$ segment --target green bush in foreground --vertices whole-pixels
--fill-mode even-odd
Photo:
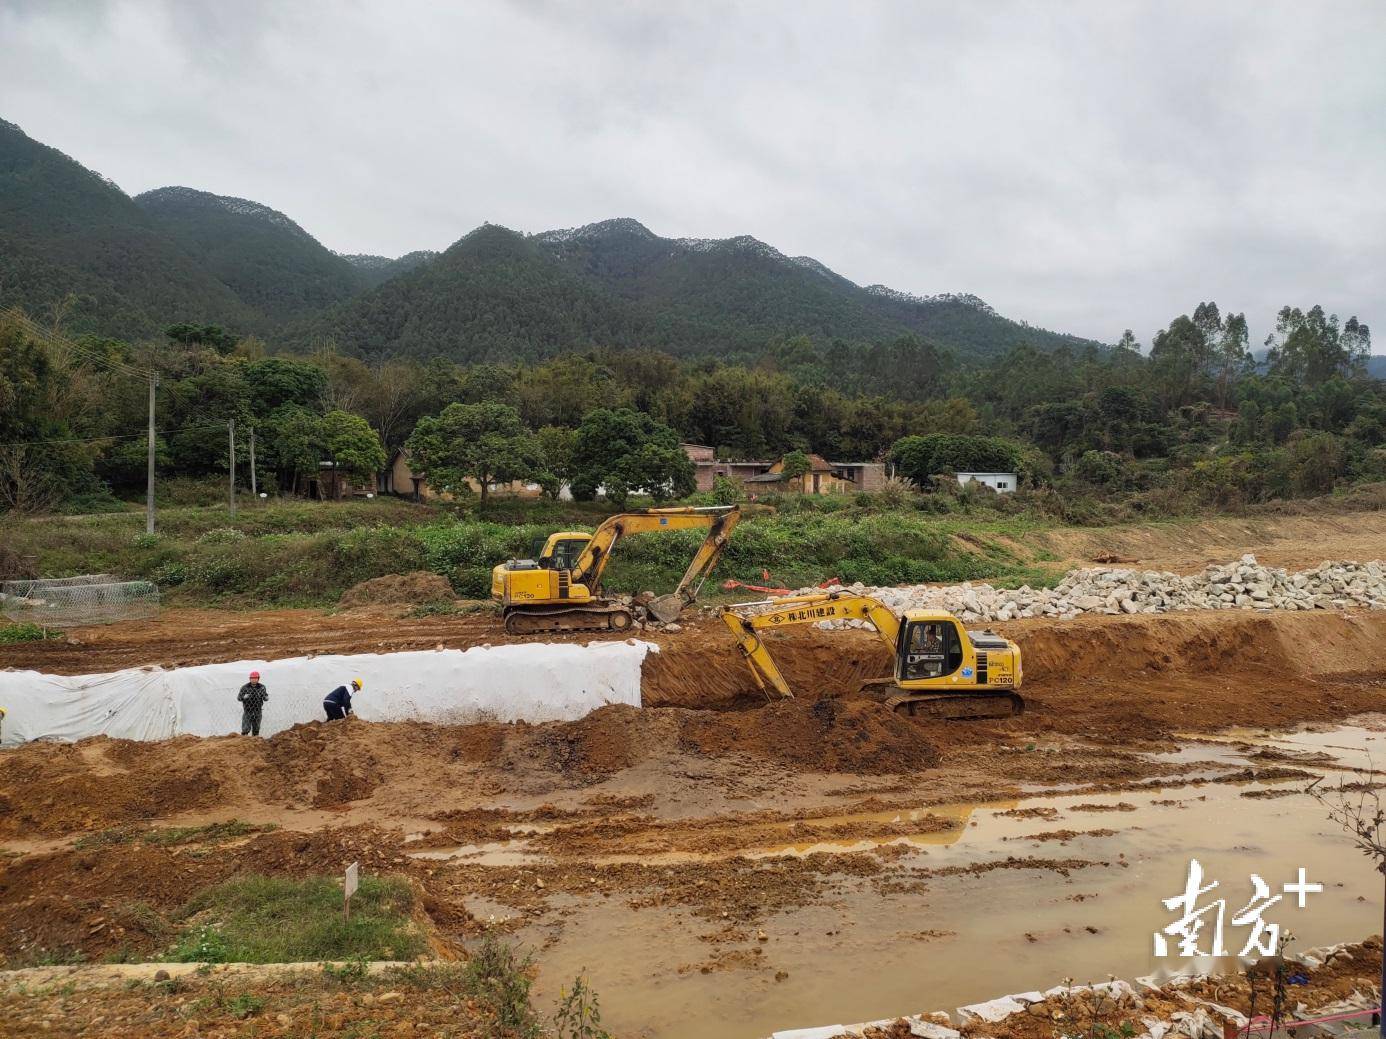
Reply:
[[[406,882],[390,878],[364,877],[353,900],[350,921],[343,919],[341,888],[333,878],[316,877],[299,880],[250,875],[201,891],[177,914],[190,924],[164,959],[175,962],[238,962],[263,963],[362,959],[412,959],[424,950],[424,940],[409,920],[414,898]]]
[[[57,632],[32,623],[19,623],[0,626],[0,644],[13,644],[43,640],[59,637]]]

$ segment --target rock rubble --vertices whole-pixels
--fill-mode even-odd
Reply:
[[[942,609],[953,613],[966,623],[1000,621],[1037,617],[1073,618],[1082,614],[1131,614],[1213,609],[1274,610],[1386,609],[1386,562],[1326,561],[1311,570],[1293,571],[1263,566],[1249,553],[1231,564],[1210,566],[1198,574],[1183,576],[1168,572],[1110,567],[1071,570],[1055,588],[997,588],[987,583],[966,583],[949,586],[868,587],[859,583],[844,587],[847,591],[872,595],[898,613],[911,609]],[[823,625],[865,625],[863,621],[827,622]],[[800,593],[811,593],[820,589],[804,588]]]

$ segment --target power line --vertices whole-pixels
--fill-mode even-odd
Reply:
[[[118,439],[145,439],[148,435],[148,431],[141,431],[137,433],[113,434],[81,438],[65,438],[24,442],[12,442],[0,443],[0,447],[18,447],[76,443],[87,443]],[[161,436],[214,429],[219,430],[224,429],[226,425],[223,421],[215,424],[202,424],[182,427],[170,430],[155,430],[156,436]]]
[[[148,379],[152,373],[152,369],[141,369],[124,361],[109,357],[90,347],[73,341],[39,326],[18,309],[11,308],[3,313],[8,318],[15,321],[32,334],[51,346],[59,346],[72,352],[89,363],[117,373],[141,379]]]
[[[63,349],[92,365],[114,373],[140,379],[147,379],[151,374],[149,370],[140,369],[125,362],[107,356],[91,348],[54,334],[40,327],[23,315],[11,310],[10,315],[24,328],[49,346]]]

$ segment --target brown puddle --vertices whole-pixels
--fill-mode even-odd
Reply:
[[[944,830],[872,841],[793,843],[724,853],[761,857],[851,851],[899,842],[879,876],[836,875],[829,895],[738,928],[694,918],[669,907],[632,909],[621,900],[555,899],[563,923],[528,925],[517,937],[539,950],[538,999],[549,1000],[583,971],[602,999],[603,1024],[616,1034],[677,1039],[706,1036],[761,1037],[782,1029],[858,1021],[960,1005],[1009,992],[1056,984],[1066,975],[1081,981],[1134,976],[1187,966],[1188,961],[1154,959],[1152,934],[1173,920],[1160,901],[1182,892],[1193,856],[1227,902],[1227,921],[1252,898],[1251,873],[1259,873],[1277,894],[1304,866],[1308,880],[1325,884],[1301,909],[1289,894],[1265,916],[1295,934],[1294,949],[1362,936],[1379,924],[1374,912],[1380,879],[1307,794],[1262,798],[1241,796],[1271,783],[1223,784],[1030,798],[1019,806],[1057,809],[1056,818],[1007,815],[1013,803],[945,806],[805,820],[815,823],[908,821],[926,814],[947,816],[957,824]],[[1175,753],[1244,767],[1255,749],[1267,746],[1303,753],[1327,751],[1349,768],[1386,758],[1386,735],[1363,727],[1288,734],[1230,733],[1216,748],[1203,741]],[[1238,953],[1250,930],[1227,926],[1229,952]],[[1232,968],[1231,958],[1203,963],[1203,969]],[[1065,842],[1030,837],[1072,830]],[[1065,861],[1065,873],[1044,865]],[[1330,781],[1342,772],[1326,766]],[[1279,790],[1304,781],[1280,781]]]

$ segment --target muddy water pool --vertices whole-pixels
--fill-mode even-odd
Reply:
[[[604,1021],[616,1034],[677,1039],[698,1036],[764,1036],[777,1029],[862,1021],[964,1004],[1013,991],[1048,987],[1068,976],[1081,981],[1134,976],[1189,966],[1188,961],[1154,959],[1152,934],[1176,918],[1160,901],[1183,892],[1192,857],[1219,886],[1205,900],[1225,898],[1227,952],[1237,954],[1251,932],[1230,922],[1254,894],[1250,874],[1259,874],[1280,898],[1263,916],[1296,936],[1292,949],[1365,936],[1380,927],[1381,879],[1294,779],[1268,783],[1182,785],[1098,795],[1036,796],[1017,802],[929,807],[954,822],[949,829],[881,841],[903,845],[882,878],[844,877],[812,905],[766,916],[737,940],[710,940],[723,928],[673,909],[631,910],[622,899],[565,901],[557,922],[530,926],[518,936],[538,950],[538,1000],[548,1001],[581,970],[601,995]],[[1386,760],[1386,733],[1355,726],[1289,735],[1243,731],[1181,748],[1163,759],[1267,765],[1249,756],[1265,748],[1292,754],[1329,754],[1311,768],[1333,782],[1346,773],[1334,765],[1365,767]],[[745,849],[740,853],[760,857],[869,849],[873,841],[786,843]],[[1324,891],[1306,894],[1304,907],[1281,887],[1298,879],[1300,867]],[[1015,808],[1054,808],[1056,818],[1017,817]],[[1079,833],[1065,842],[1026,838],[1059,830]],[[1234,969],[1234,958],[1201,961],[1202,969]],[[867,817],[824,816],[819,823]],[[908,822],[910,812],[891,812],[884,814]]]

